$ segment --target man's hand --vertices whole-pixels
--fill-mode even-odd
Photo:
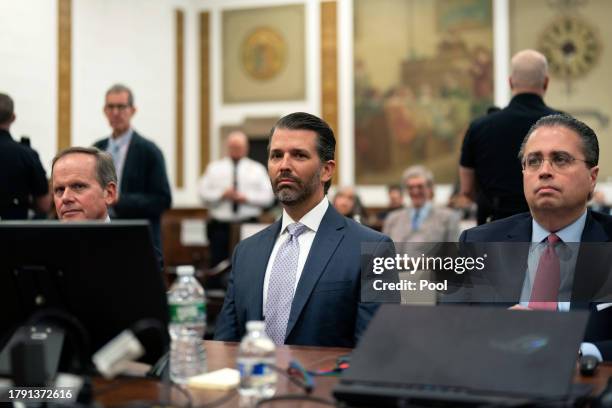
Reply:
[[[233,202],[233,197],[235,192],[233,188],[231,187],[224,191],[222,195],[222,199],[232,200]]]
[[[517,310],[526,311],[530,311],[533,310],[529,308],[521,305],[519,304],[517,304],[513,306],[508,308],[508,310]]]

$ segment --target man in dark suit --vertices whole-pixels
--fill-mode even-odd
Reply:
[[[119,188],[118,201],[110,210],[111,219],[147,219],[151,224],[153,242],[157,248],[161,248],[160,217],[164,210],[170,208],[172,198],[163,155],[159,148],[152,142],[139,135],[131,126],[131,119],[136,111],[133,95],[129,88],[120,84],[111,87],[106,94],[104,112],[112,129],[111,137],[99,141],[94,144],[99,149],[110,153],[113,158],[119,182]]]
[[[591,303],[598,300],[610,301],[610,268],[609,251],[587,243],[612,242],[612,216],[587,210],[587,204],[594,190],[599,169],[598,164],[599,149],[596,135],[586,124],[565,115],[549,115],[538,120],[528,133],[520,149],[519,158],[523,168],[524,193],[531,212],[517,215],[464,231],[460,238],[461,242],[477,243],[490,242],[522,242],[531,243],[528,251],[523,251],[512,257],[516,266],[512,271],[505,268],[505,276],[495,276],[496,268],[489,268],[487,280],[497,286],[496,292],[519,301],[513,309],[567,310],[571,308],[590,307],[593,312],[585,340],[596,344],[583,344],[583,351],[607,360],[612,359],[612,325],[610,303]]]
[[[243,241],[236,247],[232,260],[232,272],[225,301],[217,322],[215,340],[238,341],[244,335],[246,321],[265,319],[267,332],[276,344],[354,347],[378,306],[373,303],[364,303],[360,300],[361,284],[361,243],[371,243],[378,248],[388,247],[392,244],[389,238],[340,215],[330,204],[326,196],[335,167],[334,155],[335,141],[332,129],[321,119],[306,113],[293,113],[280,119],[270,132],[268,171],[274,192],[283,208],[282,218],[261,232]]]
[[[513,97],[508,106],[478,119],[471,123],[466,133],[462,147],[459,172],[461,193],[478,204],[477,220],[479,225],[491,220],[495,220],[529,210],[523,194],[520,162],[516,158],[522,141],[529,129],[539,118],[556,112],[544,104],[543,98],[548,86],[547,62],[545,56],[533,50],[523,50],[512,58],[509,82]]]

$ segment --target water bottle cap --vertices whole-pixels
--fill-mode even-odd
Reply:
[[[258,330],[256,331],[261,331],[265,330],[265,322],[263,321],[248,321],[246,324],[247,331]]]
[[[195,271],[195,270],[194,266],[190,265],[182,265],[177,267],[176,271],[177,275],[181,276],[190,275],[194,275]]]

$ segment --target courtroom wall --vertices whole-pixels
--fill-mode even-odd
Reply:
[[[589,124],[597,133],[600,146],[600,167],[599,182],[612,182],[612,163],[609,159],[612,155],[612,77],[609,72],[612,65],[612,27],[609,23],[609,18],[612,14],[612,3],[608,0],[591,0],[584,2],[569,2],[570,7],[563,6],[563,2],[557,2],[522,0],[512,0],[510,14],[511,49],[513,53],[523,48],[533,48],[543,51],[550,50],[551,79],[549,89],[545,99],[550,106],[573,115]]]
[[[17,120],[11,129],[14,138],[18,139],[24,135],[30,137],[32,146],[37,149],[46,168],[50,168],[50,161],[56,151],[57,67],[56,61],[57,49],[57,2],[53,0],[29,0],[25,1],[0,1],[0,54],[2,58],[0,65],[0,92],[8,93],[14,100],[16,110]]]

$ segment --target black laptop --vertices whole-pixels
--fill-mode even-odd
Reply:
[[[485,405],[498,406],[530,403],[563,401],[590,392],[589,387],[572,387],[578,350],[587,324],[588,311],[567,312],[513,311],[497,307],[383,305],[375,316],[351,357],[350,368],[345,371],[334,390],[334,397],[353,406],[408,406],[412,404],[442,406],[474,406]]]

